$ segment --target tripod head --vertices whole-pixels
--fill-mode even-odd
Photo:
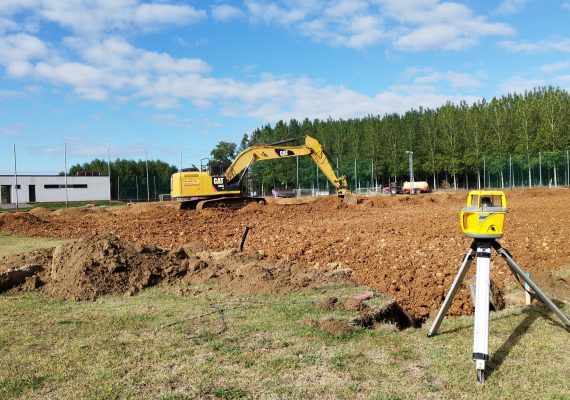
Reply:
[[[479,190],[475,191],[471,191],[468,195],[466,207],[461,210],[460,217],[461,230],[466,237],[478,239],[496,239],[502,237],[505,214],[507,210],[506,205],[506,198],[504,192],[500,191],[492,191]]]

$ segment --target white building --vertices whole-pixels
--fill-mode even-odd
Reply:
[[[17,199],[19,203],[66,202],[66,192],[65,177],[56,175],[17,175]],[[67,176],[67,201],[93,201],[108,200],[110,197],[110,180],[108,176]],[[15,179],[14,175],[0,175],[0,204],[16,203]]]

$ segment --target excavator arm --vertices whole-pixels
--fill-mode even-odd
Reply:
[[[305,136],[305,144],[297,146],[277,145],[258,145],[249,148],[240,153],[224,174],[228,182],[234,181],[253,163],[265,160],[303,156],[310,155],[312,159],[330,182],[335,188],[339,196],[347,195],[351,193],[348,187],[345,176],[338,177],[334,171],[329,158],[321,144],[315,139],[309,136]]]

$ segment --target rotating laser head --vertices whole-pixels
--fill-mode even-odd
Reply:
[[[500,191],[489,191],[479,190],[470,192],[467,199],[467,205],[461,210],[460,217],[460,223],[462,231],[466,237],[480,239],[496,239],[502,237],[505,214],[507,210],[506,205],[506,198],[504,192]]]

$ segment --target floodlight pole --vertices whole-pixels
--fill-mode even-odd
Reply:
[[[297,191],[297,195],[299,192],[299,188],[300,190],[299,183],[299,157],[296,157],[296,171]],[[298,195],[297,197],[299,197]]]
[[[16,205],[16,209],[19,209],[19,204],[18,189],[17,170],[17,165],[16,150],[16,146],[14,143],[13,147],[14,159],[14,167],[15,187]]]
[[[112,205],[112,201],[111,184],[111,176],[110,157],[110,151],[108,146],[107,150],[108,156],[108,167],[109,185],[109,204]]]
[[[64,170],[65,194],[65,207],[67,210],[68,206],[68,190],[67,171],[67,156],[66,143],[64,143]]]
[[[407,153],[409,157],[409,164],[410,184],[410,194],[412,194],[412,196],[415,192],[414,187],[414,183],[413,164],[413,151],[406,151],[406,155]]]
[[[147,195],[147,202],[150,202],[150,191],[149,182],[148,163],[148,152],[149,151],[145,150],[145,157],[146,173],[146,177]]]

